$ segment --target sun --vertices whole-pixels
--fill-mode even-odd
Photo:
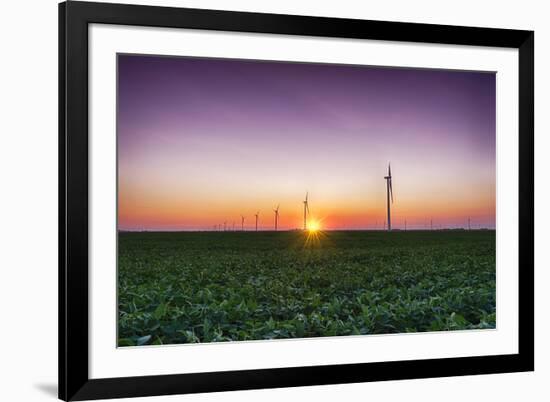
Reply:
[[[321,228],[320,222],[311,220],[313,221],[308,222],[308,231],[311,232],[316,232],[320,230]]]

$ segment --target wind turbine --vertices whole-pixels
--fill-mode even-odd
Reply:
[[[232,227],[232,231],[235,231],[235,223],[233,220]]]
[[[471,221],[469,216],[468,219],[468,230],[471,230]]]
[[[227,221],[224,221],[224,231],[226,231],[227,227]]]
[[[244,224],[245,218],[242,214],[241,216],[241,231],[244,231]]]
[[[393,199],[392,182],[391,167],[389,163],[388,165],[388,175],[384,177],[387,183],[387,213],[388,231],[391,231],[391,222],[390,199],[391,197],[391,202],[393,205]]]
[[[303,200],[304,208],[304,231],[307,230],[307,217],[309,213],[308,194],[308,192],[306,192],[306,196],[304,202]]]
[[[257,211],[256,215],[255,213],[255,230],[258,231],[258,220],[260,211]]]
[[[275,231],[277,231],[278,226],[279,210],[279,206],[281,205],[278,205],[276,209],[273,210],[275,214]]]

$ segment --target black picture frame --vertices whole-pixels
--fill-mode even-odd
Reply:
[[[59,398],[65,400],[81,400],[281,387],[496,373],[534,371],[534,32],[530,31],[313,17],[130,5],[70,1],[59,5]],[[97,379],[89,379],[88,322],[88,184],[88,27],[91,23],[180,28],[363,39],[516,48],[519,52],[519,259],[518,264],[519,286],[519,342],[517,354],[320,366]]]

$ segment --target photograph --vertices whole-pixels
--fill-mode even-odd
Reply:
[[[323,337],[380,336],[440,331],[479,331],[496,330],[496,72],[402,67],[118,53],[117,58],[116,118],[117,148],[117,347],[126,347],[224,342],[267,341]]]

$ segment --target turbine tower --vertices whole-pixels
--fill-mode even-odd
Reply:
[[[303,216],[304,222],[304,231],[307,230],[307,217],[309,213],[308,194],[308,192],[306,192],[306,196],[304,202],[303,200],[304,208],[304,218]]]
[[[390,198],[393,205],[392,177],[391,172],[391,167],[389,163],[388,165],[388,175],[384,177],[387,183],[387,223],[388,231],[391,231],[391,217]]]
[[[241,216],[241,231],[244,231],[244,224],[245,218],[242,214]]]
[[[279,204],[276,209],[273,210],[275,214],[275,231],[277,231],[278,227],[279,211]]]
[[[256,215],[255,213],[255,231],[258,231],[258,220],[260,211],[257,211]]]
[[[228,230],[227,229],[227,221],[224,221],[224,231]]]

